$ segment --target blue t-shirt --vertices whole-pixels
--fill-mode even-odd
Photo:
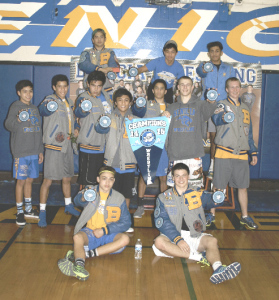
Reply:
[[[173,86],[174,81],[177,77],[177,79],[185,75],[184,70],[181,64],[175,60],[173,64],[171,66],[167,65],[165,61],[165,57],[160,57],[150,61],[145,65],[148,69],[148,71],[153,71],[154,73],[151,82],[152,83],[157,79],[162,79],[166,81],[167,85],[167,89],[172,88]]]

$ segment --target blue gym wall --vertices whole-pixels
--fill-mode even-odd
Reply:
[[[224,44],[224,61],[251,63],[260,63],[263,69],[259,142],[259,162],[255,167],[251,167],[251,178],[279,179],[279,162],[278,158],[279,140],[279,103],[277,94],[279,78],[279,12],[278,5],[265,4],[258,0],[244,0],[242,6],[236,6],[234,0],[229,0],[224,4],[218,0],[191,1],[193,3],[180,6],[163,6],[149,5],[143,0],[94,0],[55,0],[51,1],[31,0],[0,0],[0,13],[1,21],[5,21],[6,25],[0,26],[0,99],[1,103],[0,116],[0,171],[11,171],[12,161],[9,146],[9,133],[3,126],[10,104],[18,98],[15,91],[15,83],[22,79],[30,79],[34,84],[34,104],[37,105],[44,97],[52,92],[51,79],[54,74],[61,73],[70,77],[70,67],[71,56],[79,55],[85,47],[90,47],[91,28],[102,27],[107,31],[107,46],[115,49],[117,56],[123,58],[129,57],[142,59],[146,58],[150,59],[162,55],[162,45],[169,39],[175,39],[179,47],[178,59],[199,60],[207,60],[206,45],[209,41],[218,40]],[[82,16],[87,17],[89,22],[83,22],[80,28]],[[79,34],[75,34],[76,27],[80,29]],[[54,13],[58,8],[58,14]]]

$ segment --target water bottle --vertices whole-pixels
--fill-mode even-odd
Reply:
[[[135,259],[141,259],[142,257],[142,243],[140,239],[138,239],[135,245]]]

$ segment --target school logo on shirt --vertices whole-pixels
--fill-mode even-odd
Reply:
[[[154,132],[155,131],[149,130],[151,129],[147,129],[143,131],[140,137],[141,144],[145,146],[145,147],[149,147],[153,145],[154,144],[156,140],[156,136]]]

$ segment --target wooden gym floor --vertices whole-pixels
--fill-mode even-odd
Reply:
[[[76,219],[64,214],[64,207],[48,206],[48,227],[41,230],[37,225],[37,221],[29,219],[25,227],[21,228],[15,224],[16,207],[12,205],[0,205],[0,299],[6,300],[25,299],[50,299],[54,300],[89,299],[111,300],[116,299],[161,299],[184,299],[215,299],[246,299],[279,299],[279,213],[250,213],[260,228],[256,231],[250,231],[239,227],[240,212],[217,212],[216,225],[207,231],[218,238],[223,265],[236,261],[241,262],[242,270],[237,278],[218,285],[213,284],[208,280],[212,273],[212,267],[204,267],[192,261],[176,258],[172,259],[155,257],[151,248],[154,238],[159,234],[152,221],[152,211],[146,211],[142,219],[134,219],[135,232],[130,234],[130,245],[120,254],[93,258],[86,260],[86,268],[90,274],[89,280],[83,282],[71,277],[67,277],[60,272],[57,266],[58,259],[64,257],[67,251],[72,248],[72,238],[73,230]],[[134,247],[137,237],[143,241],[143,257],[138,265],[134,258]]]

